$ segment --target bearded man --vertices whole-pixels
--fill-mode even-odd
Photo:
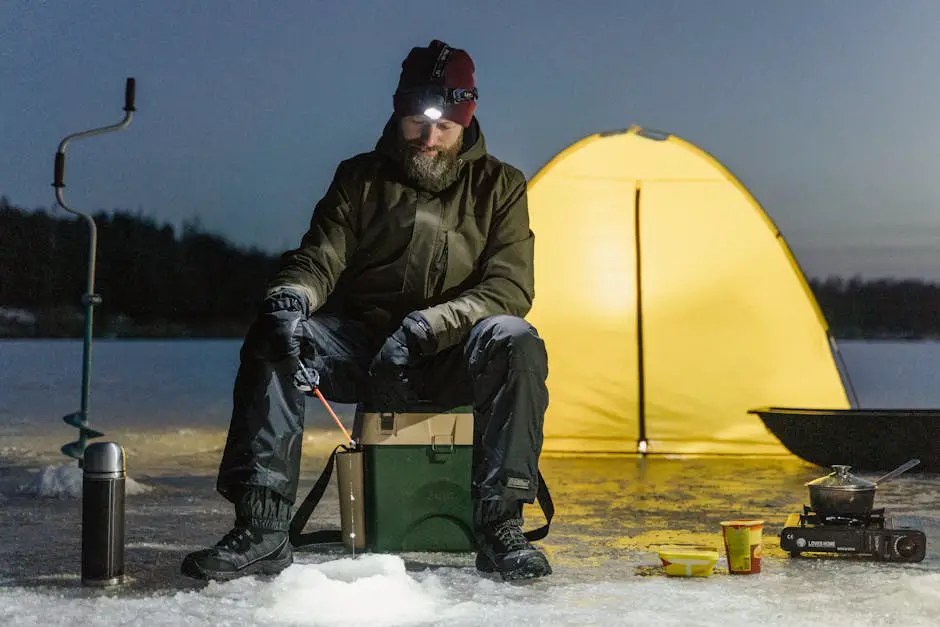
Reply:
[[[472,404],[474,415],[472,494],[478,569],[510,580],[548,575],[552,570],[545,556],[528,542],[522,531],[522,508],[536,499],[544,413],[548,405],[546,346],[525,317],[533,301],[533,235],[529,226],[526,179],[520,171],[488,154],[475,112],[477,97],[473,62],[467,53],[434,39],[428,47],[414,47],[403,62],[392,115],[374,149],[341,162],[324,197],[317,204],[299,247],[283,254],[259,312],[242,345],[230,426],[216,489],[235,506],[235,526],[215,546],[187,555],[181,568],[185,575],[206,579],[226,579],[252,573],[275,574],[293,562],[288,526],[298,487],[305,399],[298,378],[305,368],[326,398],[346,404],[375,398],[392,412],[421,400],[452,407]]]

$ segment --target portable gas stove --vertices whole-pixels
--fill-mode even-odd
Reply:
[[[853,554],[883,561],[900,562],[919,562],[924,559],[926,551],[926,537],[922,531],[904,527],[894,527],[892,519],[885,517],[884,508],[876,509],[865,515],[828,516],[823,518],[805,505],[803,514],[790,514],[780,534],[780,547],[795,558],[804,553],[815,553]]]

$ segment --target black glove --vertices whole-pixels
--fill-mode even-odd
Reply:
[[[251,341],[247,342],[254,357],[272,362],[284,360],[290,357],[298,358],[300,354],[300,346],[297,330],[299,323],[307,314],[306,299],[296,291],[284,288],[266,297],[262,303],[259,314],[250,332]]]
[[[408,370],[414,358],[431,354],[434,350],[435,342],[430,324],[422,314],[414,311],[404,319],[401,325],[385,342],[370,364],[369,374],[376,378],[396,396],[399,402],[406,402],[409,395],[408,380]]]
[[[402,322],[402,328],[405,332],[410,349],[413,354],[419,356],[427,356],[435,353],[437,342],[430,324],[428,320],[419,312],[412,312]]]
[[[319,374],[315,369],[306,367],[299,361],[298,368],[293,377],[293,385],[300,391],[308,395],[313,395],[313,390],[319,386],[320,379]]]

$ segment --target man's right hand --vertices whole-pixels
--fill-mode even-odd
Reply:
[[[300,354],[300,345],[297,331],[300,321],[307,316],[307,303],[302,294],[290,289],[281,289],[266,297],[262,303],[258,316],[249,332],[250,339],[246,342],[252,355],[259,359],[274,362],[283,360],[290,357],[298,358]]]

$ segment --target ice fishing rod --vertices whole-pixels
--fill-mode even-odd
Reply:
[[[317,396],[323,404],[351,446],[355,447],[355,443],[342,423],[318,388],[317,384],[312,376],[301,360],[298,360],[299,370],[305,379],[306,387],[301,390],[308,394],[313,394]]]
[[[80,410],[62,417],[65,422],[79,430],[79,439],[61,447],[62,454],[77,459],[81,468],[87,440],[105,435],[89,427],[88,422],[91,352],[93,329],[93,314],[94,306],[102,302],[101,296],[95,293],[95,274],[97,239],[97,228],[92,216],[69,207],[63,197],[65,166],[65,150],[69,142],[123,129],[130,124],[135,108],[135,79],[131,77],[126,80],[124,118],[120,123],[85,131],[66,136],[60,143],[55,157],[53,186],[58,204],[66,211],[84,219],[88,225],[90,233],[89,238],[87,278],[86,291],[81,300],[84,306],[84,325],[83,356]]]

